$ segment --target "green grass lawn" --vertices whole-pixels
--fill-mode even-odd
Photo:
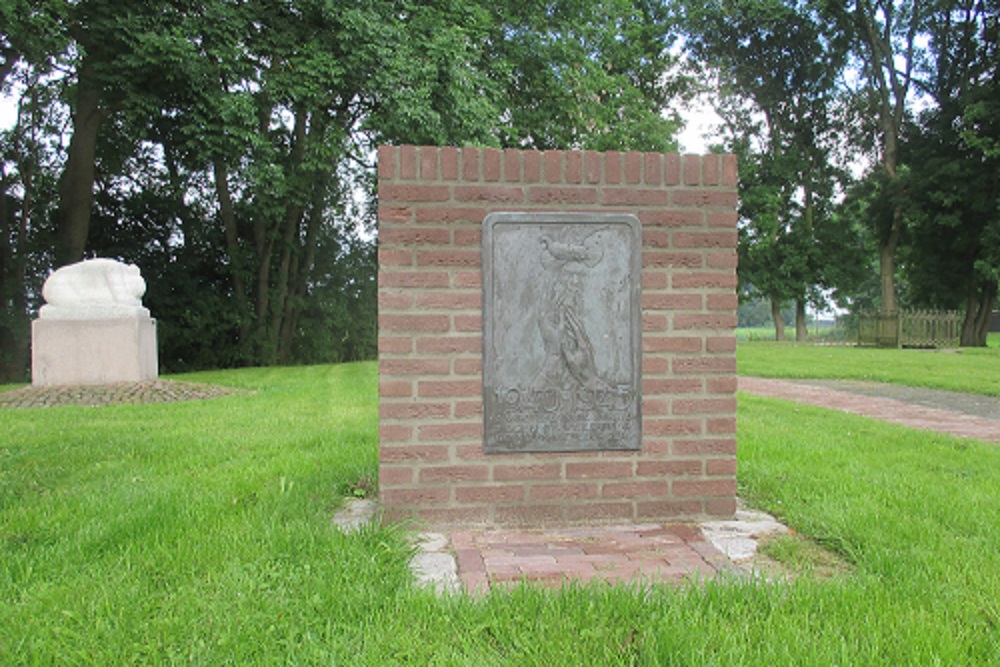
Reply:
[[[970,348],[937,351],[933,350],[860,348],[851,346],[817,346],[755,341],[739,343],[737,348],[738,370],[741,375],[782,378],[813,378],[867,380],[958,391],[994,396],[1000,396],[1000,347]]]
[[[369,364],[224,372],[177,377],[249,389],[255,392],[198,402],[140,406],[0,411],[0,664],[386,665],[721,665],[998,664],[1000,648],[1000,448],[747,395],[740,398],[740,493],[851,562],[851,574],[823,580],[806,576],[791,582],[745,582],[729,579],[681,588],[591,585],[555,591],[525,587],[476,599],[463,596],[441,598],[414,588],[406,565],[410,551],[400,527],[378,527],[344,537],[329,522],[342,497],[357,481],[376,473],[376,366]]]

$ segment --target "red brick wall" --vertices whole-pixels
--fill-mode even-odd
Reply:
[[[384,146],[379,148],[379,276],[380,498],[389,518],[416,518],[430,523],[547,524],[681,520],[731,515],[735,511],[736,311],[736,157],[627,152],[531,151],[444,147]],[[641,451],[619,452],[483,454],[481,225],[486,214],[502,211],[634,213],[643,225],[642,289],[643,323],[643,442]]]

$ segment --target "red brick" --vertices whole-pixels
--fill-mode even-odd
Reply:
[[[392,358],[383,358],[379,360],[379,375],[449,375],[451,363],[449,359],[431,359],[409,358],[396,359]]]
[[[724,294],[710,294],[706,295],[706,308],[709,310],[716,310],[735,311],[738,307],[738,295],[731,293]]]
[[[737,426],[735,417],[729,418],[715,418],[706,420],[706,428],[708,433],[717,435],[722,434],[735,434]],[[734,364],[735,366],[735,359],[733,359]]]
[[[435,147],[424,146],[420,150],[420,179],[427,181],[438,180],[438,157],[439,149]]]
[[[508,506],[500,505],[494,511],[495,521],[501,525],[513,525],[536,526],[562,523],[565,519],[565,504],[551,505],[524,505],[516,504]]]
[[[380,314],[378,318],[379,329],[383,331],[409,331],[424,332],[428,331],[447,332],[450,328],[448,315],[400,314]]]
[[[569,505],[566,509],[566,519],[571,522],[587,520],[588,522],[617,520],[631,521],[634,517],[633,503],[628,501],[619,502],[591,502]]]
[[[645,159],[645,183],[648,185],[659,185],[662,183],[663,161],[663,156],[659,153],[646,153],[644,157]]]
[[[604,188],[601,193],[601,204],[608,206],[641,206],[660,207],[667,206],[669,202],[669,194],[667,190],[624,188]]]
[[[386,488],[390,486],[409,485],[413,484],[414,470],[413,466],[395,466],[383,465],[379,467],[378,480],[381,488]]]
[[[384,506],[390,506],[399,505],[404,506],[447,503],[450,498],[450,487],[429,487],[421,487],[404,489],[394,488],[380,490],[379,499]]]
[[[706,186],[714,186],[719,184],[720,171],[719,162],[719,155],[706,155],[703,159],[703,181]]]
[[[720,190],[709,190],[677,190],[672,193],[672,201],[674,205],[685,207],[710,207],[714,206],[730,208],[735,208],[738,203],[738,197],[736,191]]]
[[[412,290],[402,291],[392,291],[385,289],[379,291],[378,298],[378,308],[380,312],[385,312],[391,310],[408,310],[412,308],[414,302]]]
[[[453,274],[453,287],[458,288],[472,288],[479,289],[482,285],[481,271],[455,271]]]
[[[676,440],[673,444],[672,450],[675,455],[682,456],[725,455],[735,455],[737,450],[737,443],[735,438],[717,438],[713,439],[704,439]]]
[[[380,145],[377,150],[378,176],[379,179],[390,179],[394,178],[395,172],[395,161],[396,147],[387,145]]]
[[[440,202],[449,200],[451,195],[449,186],[441,185],[417,184],[382,184],[379,191],[380,201],[391,202],[401,201],[414,202]]]
[[[697,269],[703,267],[703,257],[701,253],[687,252],[669,252],[658,250],[647,250],[642,253],[643,267],[680,267],[690,269]]]
[[[625,156],[625,178],[627,183],[632,184],[638,184],[642,182],[642,172],[643,154],[632,151],[628,151]]]
[[[699,379],[688,378],[680,379],[665,379],[644,377],[643,380],[643,393],[646,395],[655,395],[660,394],[667,395],[696,393],[702,391],[702,381]]]
[[[408,398],[413,396],[413,391],[412,382],[408,381],[398,381],[382,380],[379,384],[379,395],[383,397],[404,398]]]
[[[587,183],[595,184],[601,182],[603,157],[601,153],[593,151],[584,151],[584,159],[586,175],[585,179]]]
[[[449,230],[442,228],[414,227],[393,227],[380,230],[379,235],[380,250],[386,246],[395,245],[442,245],[450,243],[450,235]]]
[[[421,205],[416,208],[416,223],[431,223],[442,224],[456,222],[467,222],[479,225],[487,213],[487,208],[479,206],[461,206]],[[448,235],[450,230],[437,226],[436,231]],[[443,243],[448,243],[447,239]]]
[[[413,251],[409,249],[391,249],[384,247],[380,247],[378,251],[378,261],[381,266],[399,266],[412,267],[413,263]]]
[[[700,156],[689,154],[683,155],[683,169],[684,185],[698,186],[701,182],[701,166],[702,160]]]
[[[388,287],[425,288],[446,287],[450,286],[450,277],[447,271],[409,271],[393,270],[379,272],[379,288]]]
[[[601,496],[604,498],[637,498],[649,496],[667,496],[669,493],[669,484],[664,481],[643,481],[639,482],[613,483],[606,483],[602,485]]]
[[[736,401],[735,397],[730,397],[726,398],[695,398],[675,399],[673,402],[673,414],[680,415],[700,414],[735,413],[736,409]]]
[[[404,420],[447,417],[450,413],[450,405],[446,403],[388,403],[384,402],[380,404],[379,413],[380,419],[397,419]]]
[[[574,150],[565,152],[565,181],[568,183],[581,183],[583,179],[583,152]]]
[[[736,287],[738,283],[737,276],[731,272],[723,273],[714,272],[716,273],[675,273],[672,277],[672,287],[676,289],[687,289],[724,288],[731,289]]]
[[[413,430],[412,426],[399,424],[393,424],[381,423],[379,426],[379,432],[380,446],[385,446],[391,443],[396,442],[400,443],[412,440]]]
[[[713,211],[706,214],[707,227],[721,228],[736,229],[738,220],[738,214],[734,211]]]
[[[421,267],[450,267],[454,266],[463,267],[479,266],[481,264],[482,254],[480,250],[462,249],[450,249],[448,250],[426,250],[417,252],[417,264]]]
[[[435,291],[417,292],[415,301],[417,308],[424,309],[459,310],[466,310],[471,309],[478,310],[481,306],[481,295],[477,293],[457,290],[447,290],[443,291]]]
[[[535,203],[593,204],[597,204],[598,192],[596,188],[567,186],[563,187],[541,186],[533,186],[528,189],[528,201]]]
[[[514,149],[507,149],[503,151],[504,159],[504,170],[505,180],[509,182],[517,182],[521,181],[521,151]]]
[[[418,396],[422,398],[431,397],[476,397],[481,395],[482,383],[477,380],[423,380],[418,383]]]
[[[636,503],[636,519],[667,520],[674,520],[687,517],[699,517],[702,513],[702,503],[694,501],[641,501]]]
[[[701,459],[681,459],[677,460],[656,461],[656,460],[639,462],[637,466],[637,477],[643,477],[686,476],[701,476],[703,468],[703,464]]]
[[[480,177],[479,170],[479,160],[480,152],[478,148],[472,147],[466,147],[462,149],[462,178],[466,181],[478,181]]]
[[[684,232],[678,231],[673,233],[673,245],[678,248],[736,248],[738,239],[737,233],[734,229],[733,231],[709,232]]]
[[[485,486],[476,485],[457,487],[455,491],[456,501],[462,503],[484,503],[517,502],[523,501],[525,496],[525,490],[523,486],[501,485],[493,485]]]
[[[706,379],[706,392],[709,394],[732,394],[736,392],[738,387],[738,381],[736,377],[714,377]]]
[[[378,350],[380,355],[387,354],[408,354],[413,352],[413,339],[409,336],[380,336],[378,342]]]
[[[675,480],[672,484],[673,495],[677,497],[704,496],[715,496],[736,495],[736,483],[735,479],[714,479],[712,480]]]
[[[659,457],[666,456],[671,454],[671,439],[655,439],[648,437],[643,440],[643,454],[647,457]]]
[[[482,403],[480,399],[473,401],[455,401],[453,415],[457,419],[461,419],[476,416],[481,416],[483,413]],[[455,362],[457,366],[458,361]]]
[[[595,483],[565,483],[561,484],[542,484],[532,486],[529,491],[529,499],[534,500],[556,500],[581,499],[596,498],[598,495],[598,485]]]
[[[541,164],[542,154],[537,151],[524,151],[522,155],[523,159],[523,166],[524,182],[539,182],[541,179]]]
[[[686,435],[700,434],[702,431],[702,420],[696,419],[657,418],[659,419],[643,419],[643,433],[655,436]]]
[[[736,269],[738,265],[738,256],[735,250],[731,252],[712,252],[708,253],[706,261],[707,266],[714,269]]]
[[[604,154],[605,166],[605,182],[609,184],[617,184],[622,182],[622,156],[620,152],[616,151],[609,151]]]
[[[639,217],[644,227],[653,226],[678,227],[702,227],[704,222],[704,215],[701,211],[660,209],[658,210],[648,210],[639,212]]]
[[[642,295],[642,306],[644,311],[651,310],[700,310],[702,307],[702,295],[689,293],[651,293],[647,292]]]
[[[436,441],[448,441],[473,439],[482,437],[482,422],[453,423],[440,424],[426,424],[418,427],[418,438],[421,442]]]
[[[559,463],[540,463],[536,464],[493,464],[492,475],[494,481],[546,480],[560,479],[561,467]]]
[[[482,319],[481,315],[454,315],[454,327],[456,331],[467,332],[482,332]]]
[[[711,476],[722,475],[736,475],[737,471],[737,461],[735,457],[732,458],[716,459],[708,459],[706,462],[706,473]]]
[[[380,448],[380,459],[383,463],[404,462],[414,462],[431,461],[435,462],[448,460],[449,454],[447,445],[392,445],[383,443]]]
[[[666,272],[662,271],[651,271],[643,271],[641,279],[643,290],[651,290],[666,289],[668,285],[668,277]]]
[[[472,466],[468,465],[462,466],[449,465],[445,466],[422,467],[418,473],[418,479],[420,484],[428,484],[467,481],[486,481],[488,470],[483,466]]]
[[[642,348],[644,352],[698,352],[702,351],[702,342],[701,338],[693,337],[661,336],[645,335],[642,341]]]
[[[601,479],[628,478],[632,476],[633,464],[629,461],[588,461],[588,462],[565,463],[565,474],[567,479],[588,479],[592,478]]]
[[[462,185],[455,187],[455,200],[463,202],[487,202],[510,203],[524,203],[524,191],[522,187],[492,185]]]
[[[737,321],[735,312],[731,313],[705,314],[688,314],[678,313],[674,315],[673,324],[674,330],[707,329],[730,329],[735,328]]]
[[[502,150],[493,148],[487,148],[482,150],[483,162],[483,179],[488,182],[500,180],[501,172],[501,168]]]
[[[558,183],[562,182],[562,163],[563,151],[549,150],[543,153],[544,157],[545,181],[549,183]]]
[[[664,183],[667,185],[678,185],[680,181],[681,156],[677,154],[669,154],[665,156],[665,166]]]
[[[440,149],[440,158],[441,178],[444,180],[458,180],[459,150],[455,147],[447,146]]]
[[[459,375],[479,375],[482,371],[482,363],[481,359],[463,359],[455,359],[455,373]]]
[[[722,184],[726,186],[734,186],[738,185],[738,170],[737,159],[735,155],[723,155],[722,178]]]
[[[380,205],[378,209],[378,219],[379,223],[390,223],[394,222],[405,223],[411,220],[413,213],[413,208],[408,206],[396,206]]]
[[[416,339],[416,349],[418,354],[446,354],[450,355],[466,353],[480,353],[482,348],[482,342],[480,337],[457,336],[445,336],[443,337],[424,337]]]
[[[670,248],[670,231],[663,229],[653,229],[647,228],[642,230],[642,245],[646,248],[652,247],[661,248]]]
[[[457,246],[472,246],[481,247],[482,233],[481,229],[454,229],[453,234],[453,243]]]
[[[715,516],[722,517],[727,519],[733,517],[737,509],[736,497],[731,498],[716,498],[708,499],[705,503],[705,514],[709,516]]]
[[[649,376],[665,374],[669,373],[669,359],[665,356],[653,353],[643,355],[643,372],[644,376]]]
[[[706,351],[714,353],[719,352],[725,352],[734,353],[736,350],[736,341],[735,336],[724,336],[722,337],[711,337],[706,340]]]
[[[417,147],[410,145],[404,145],[399,148],[399,178],[405,180],[416,180],[418,167],[417,158]]]
[[[736,373],[736,361],[734,357],[719,358],[709,357],[699,357],[697,358],[675,358],[672,364],[674,373],[680,374],[703,373]]]
[[[642,316],[642,330],[648,332],[664,332],[667,328],[667,316],[664,314],[654,314],[644,313]]]

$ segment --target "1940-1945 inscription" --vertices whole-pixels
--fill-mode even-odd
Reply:
[[[484,331],[484,446],[486,453],[640,449],[641,440],[641,228],[634,215],[613,214],[494,213],[483,221]]]

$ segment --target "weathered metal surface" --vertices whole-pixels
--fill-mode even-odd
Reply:
[[[486,453],[640,449],[641,441],[641,228],[636,216],[620,214],[495,213],[487,216],[483,223],[484,353],[484,446]]]

